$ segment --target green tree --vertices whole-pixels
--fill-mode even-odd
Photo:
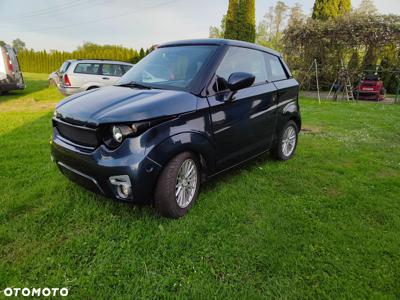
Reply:
[[[386,56],[388,62],[385,64],[395,66],[391,68],[396,70],[399,63],[400,43],[400,16],[392,15],[376,15],[372,18],[367,18],[363,15],[350,13],[350,14],[326,21],[320,20],[310,19],[299,26],[289,26],[284,33],[284,39],[285,43],[284,54],[287,58],[288,63],[294,73],[300,80],[306,76],[297,76],[308,70],[312,60],[317,57],[320,68],[319,72],[320,84],[329,89],[332,83],[335,79],[341,66],[340,62],[342,58],[345,63],[349,63],[349,59],[353,56],[353,61],[348,65],[351,72],[355,72],[359,74],[363,69],[374,69]],[[389,81],[394,80],[392,77],[386,80]],[[386,51],[388,53],[383,52],[384,49],[391,49]],[[356,50],[357,54],[352,55]]]
[[[325,20],[337,18],[339,16],[345,15],[345,14],[350,12],[351,10],[351,0],[316,0],[314,4],[312,18],[314,19],[321,20]]]
[[[228,39],[236,39],[238,35],[237,30],[238,32],[238,22],[237,18],[238,14],[238,8],[239,0],[229,0],[228,11],[227,10],[226,21],[226,26],[225,33],[224,37]]]
[[[7,44],[2,40],[0,40],[0,46],[4,46]]]
[[[246,1],[242,0],[244,13],[243,28],[241,39],[242,40],[254,43],[255,41],[256,35],[255,14],[255,0],[248,0]]]
[[[286,23],[290,26],[295,26],[304,22],[305,16],[299,3],[295,3],[293,7],[289,8],[284,2],[278,1],[275,6],[271,6],[264,16],[262,20],[259,24],[257,29],[257,33],[256,40],[258,44],[269,47],[273,48],[279,51],[283,49],[284,41],[282,40],[283,30]],[[288,10],[290,12],[288,15]]]
[[[274,9],[274,20],[273,24],[274,26],[275,36],[278,36],[281,32],[283,25],[284,22],[287,16],[287,12],[289,8],[283,1],[278,1],[275,6]]]
[[[220,27],[214,26],[210,26],[209,31],[209,38],[223,38],[225,34],[226,22],[226,15],[227,14],[223,15],[221,22]]]
[[[139,52],[139,59],[140,59],[144,58],[146,54],[145,53],[144,49],[142,47]]]
[[[230,39],[234,39],[246,41],[250,42],[254,42],[256,37],[255,20],[255,0],[230,0],[226,17],[224,37]]]
[[[358,7],[359,8],[355,9],[355,13],[365,15],[375,15],[379,12],[378,11],[373,1],[371,0],[362,0],[362,1]]]
[[[305,21],[306,17],[302,9],[302,5],[300,3],[296,2],[290,9],[290,12],[288,22],[288,26],[298,26],[302,24]]]
[[[12,47],[18,51],[16,52],[19,52],[25,50],[25,42],[24,42],[18,38],[12,41]]]

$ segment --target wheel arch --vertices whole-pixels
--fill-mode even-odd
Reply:
[[[277,128],[277,132],[280,132],[287,122],[291,121],[291,120],[295,122],[297,126],[299,131],[301,130],[302,122],[299,109],[298,103],[292,102],[291,102],[284,107],[280,113],[281,113],[281,117],[278,117],[279,120]]]
[[[194,153],[199,159],[204,175],[209,174],[215,169],[215,148],[207,137],[203,134],[195,132],[184,132],[168,137],[157,145],[153,147],[147,155],[147,157],[163,167],[174,157],[180,153],[187,151]]]
[[[100,86],[98,85],[90,85],[85,89],[86,91],[98,88],[100,88]]]
[[[302,124],[300,116],[298,114],[294,114],[290,116],[289,121],[291,120],[295,122],[298,128],[298,131],[302,130],[301,129]]]

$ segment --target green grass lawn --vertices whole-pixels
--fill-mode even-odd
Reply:
[[[264,155],[253,162],[219,177],[203,186],[199,200],[187,216],[176,221],[158,217],[150,207],[136,207],[102,198],[84,190],[64,178],[50,160],[49,143],[51,132],[51,119],[54,103],[62,98],[55,88],[47,88],[46,75],[26,74],[27,90],[0,97],[0,290],[9,287],[68,287],[72,298],[108,299],[113,298],[291,298],[368,298],[399,299],[400,294],[400,106],[371,103],[319,102],[301,99],[302,113],[305,130],[300,136],[296,157],[287,162],[277,162]]]

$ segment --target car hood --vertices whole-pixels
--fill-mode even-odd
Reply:
[[[96,126],[100,124],[108,123],[131,122],[152,119],[160,117],[175,115],[196,110],[197,103],[197,97],[187,92],[155,89],[150,90],[144,89],[136,89],[128,87],[111,86],[88,91],[71,96],[66,98],[57,105],[56,110],[58,116],[67,121],[77,124],[86,124]]]

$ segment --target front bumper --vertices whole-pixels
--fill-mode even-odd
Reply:
[[[118,149],[114,150],[109,150],[104,145],[100,146],[94,150],[88,150],[80,147],[66,140],[58,133],[57,128],[53,128],[53,139],[51,142],[51,154],[54,161],[62,173],[72,181],[91,191],[105,196],[123,201],[129,201],[138,204],[150,204],[153,198],[153,193],[161,167],[161,166],[152,160],[146,157],[145,151],[134,138],[126,139]],[[128,175],[132,186],[132,193],[130,199],[122,199],[118,194],[117,187],[110,182],[110,176]]]

